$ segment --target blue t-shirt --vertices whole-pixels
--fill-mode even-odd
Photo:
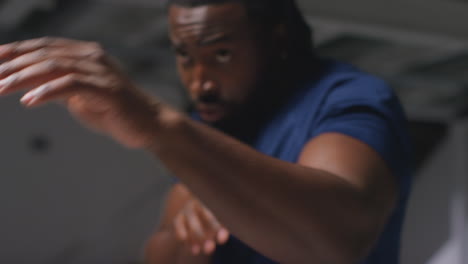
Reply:
[[[319,76],[315,76],[295,93],[281,109],[262,128],[251,144],[255,149],[267,155],[289,162],[297,162],[300,152],[308,141],[321,134],[329,132],[337,132],[350,136],[363,142],[378,152],[386,162],[399,183],[399,198],[397,206],[389,220],[379,240],[367,258],[359,264],[395,264],[399,263],[400,234],[403,221],[406,202],[409,193],[411,180],[410,151],[409,137],[406,129],[407,123],[399,102],[392,90],[385,82],[373,76],[362,72],[350,65],[333,61],[323,61],[323,70]],[[240,263],[247,264],[270,264],[275,263],[256,252],[234,237],[231,237],[227,244],[218,248],[214,256],[214,264]]]

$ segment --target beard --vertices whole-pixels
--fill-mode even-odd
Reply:
[[[285,74],[282,67],[276,63],[271,63],[264,72],[258,74],[263,77],[256,82],[250,89],[250,94],[240,103],[231,101],[214,94],[201,96],[194,102],[203,103],[218,104],[222,106],[226,109],[225,114],[222,119],[212,122],[204,122],[209,125],[227,134],[247,143],[254,139],[258,133],[265,125],[282,107],[287,102],[294,91],[297,84],[291,79],[289,74]]]

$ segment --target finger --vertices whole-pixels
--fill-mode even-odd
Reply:
[[[175,218],[174,222],[174,226],[176,233],[177,238],[182,241],[186,241],[188,238],[188,232],[185,223],[185,219],[183,215],[179,215]]]
[[[185,207],[183,215],[185,219],[188,231],[188,237],[187,241],[189,242],[191,252],[195,257],[201,253],[203,244],[204,232],[200,220],[197,215],[195,209],[195,203],[191,202]]]
[[[203,242],[207,237],[207,235],[203,226],[202,221],[199,216],[196,209],[195,208],[195,204],[191,204],[187,214],[186,215],[187,222],[189,230],[189,232],[192,236],[192,240],[199,243],[199,242]]]
[[[224,228],[210,210],[204,207],[201,211],[202,216],[203,214],[203,219],[205,219],[205,225],[208,225],[210,229],[213,233],[213,240],[217,243],[221,245],[226,243],[228,240],[230,235],[226,228]]]
[[[39,105],[54,100],[62,100],[64,101],[73,96],[79,94],[92,94],[100,96],[107,96],[106,91],[102,86],[101,79],[77,74],[69,74],[48,82],[30,91],[21,98],[21,103],[28,107],[38,106]]]
[[[0,47],[0,59],[14,58],[23,54],[47,47],[54,47],[75,46],[79,45],[86,46],[91,46],[96,44],[90,42],[86,42],[61,38],[44,37],[35,39],[20,41],[2,45]]]
[[[86,74],[92,73],[97,74],[105,72],[105,67],[95,63],[86,61],[79,61],[71,59],[52,59],[35,64],[20,71],[12,74],[0,81],[0,95],[11,93],[31,87],[36,87],[52,80],[71,73]]]
[[[206,237],[205,241],[202,244],[202,249],[203,253],[207,255],[211,255],[215,251],[216,247],[216,235],[221,226],[218,221],[214,216],[207,208],[200,204],[196,207],[197,209],[197,213],[205,229]]]
[[[49,48],[43,48],[30,53],[25,54],[15,58],[0,65],[0,79],[4,78],[23,69],[27,67],[53,58],[58,60],[63,59],[69,59],[73,58],[77,60],[79,59],[83,59],[92,55],[95,51],[91,49],[73,49],[57,48],[53,49]]]
[[[216,232],[221,228],[221,225],[217,219],[210,210],[203,206],[199,211],[199,213],[202,219],[204,219],[205,224],[213,231]]]
[[[216,248],[216,243],[212,240],[208,240],[204,242],[203,246],[203,250],[204,254],[209,255],[213,254]]]
[[[224,228],[222,228],[217,232],[216,239],[218,244],[222,245],[224,244],[229,240],[230,234],[228,230]]]

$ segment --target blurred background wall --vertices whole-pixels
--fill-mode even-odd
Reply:
[[[353,63],[388,80],[399,94],[409,117],[415,145],[416,176],[413,195],[410,201],[404,233],[402,256],[403,264],[468,264],[468,127],[466,119],[468,107],[468,1],[452,0],[339,1],[335,0],[319,1],[301,0],[301,5],[315,31],[315,39],[319,53]],[[145,153],[126,150],[105,137],[91,133],[78,124],[61,108],[53,104],[30,112],[19,105],[18,95],[0,99],[0,263],[88,264],[99,263],[132,263],[141,259],[141,250],[145,240],[157,224],[164,195],[170,183],[170,177],[160,163]],[[0,5],[0,43],[42,36],[60,36],[101,42],[108,51],[121,60],[129,75],[146,89],[180,109],[186,108],[186,98],[176,74],[167,36],[167,22],[160,0],[1,0]]]

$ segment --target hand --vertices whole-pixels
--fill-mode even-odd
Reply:
[[[211,255],[215,250],[217,245],[221,245],[227,242],[229,238],[229,233],[219,222],[212,213],[197,200],[191,199],[175,217],[174,224],[175,233],[178,239],[186,243],[193,255],[197,255],[203,252],[205,255]]]
[[[6,61],[0,65],[0,95],[4,95],[22,90],[30,90],[20,101],[27,107],[37,106],[48,102],[55,101],[64,103],[70,112],[87,126],[100,132],[108,134],[121,143],[131,148],[141,148],[151,145],[154,134],[157,113],[160,109],[160,104],[156,99],[152,98],[136,87],[123,73],[113,59],[107,55],[98,43],[78,41],[58,38],[42,38],[16,42],[0,46],[0,60]]]

